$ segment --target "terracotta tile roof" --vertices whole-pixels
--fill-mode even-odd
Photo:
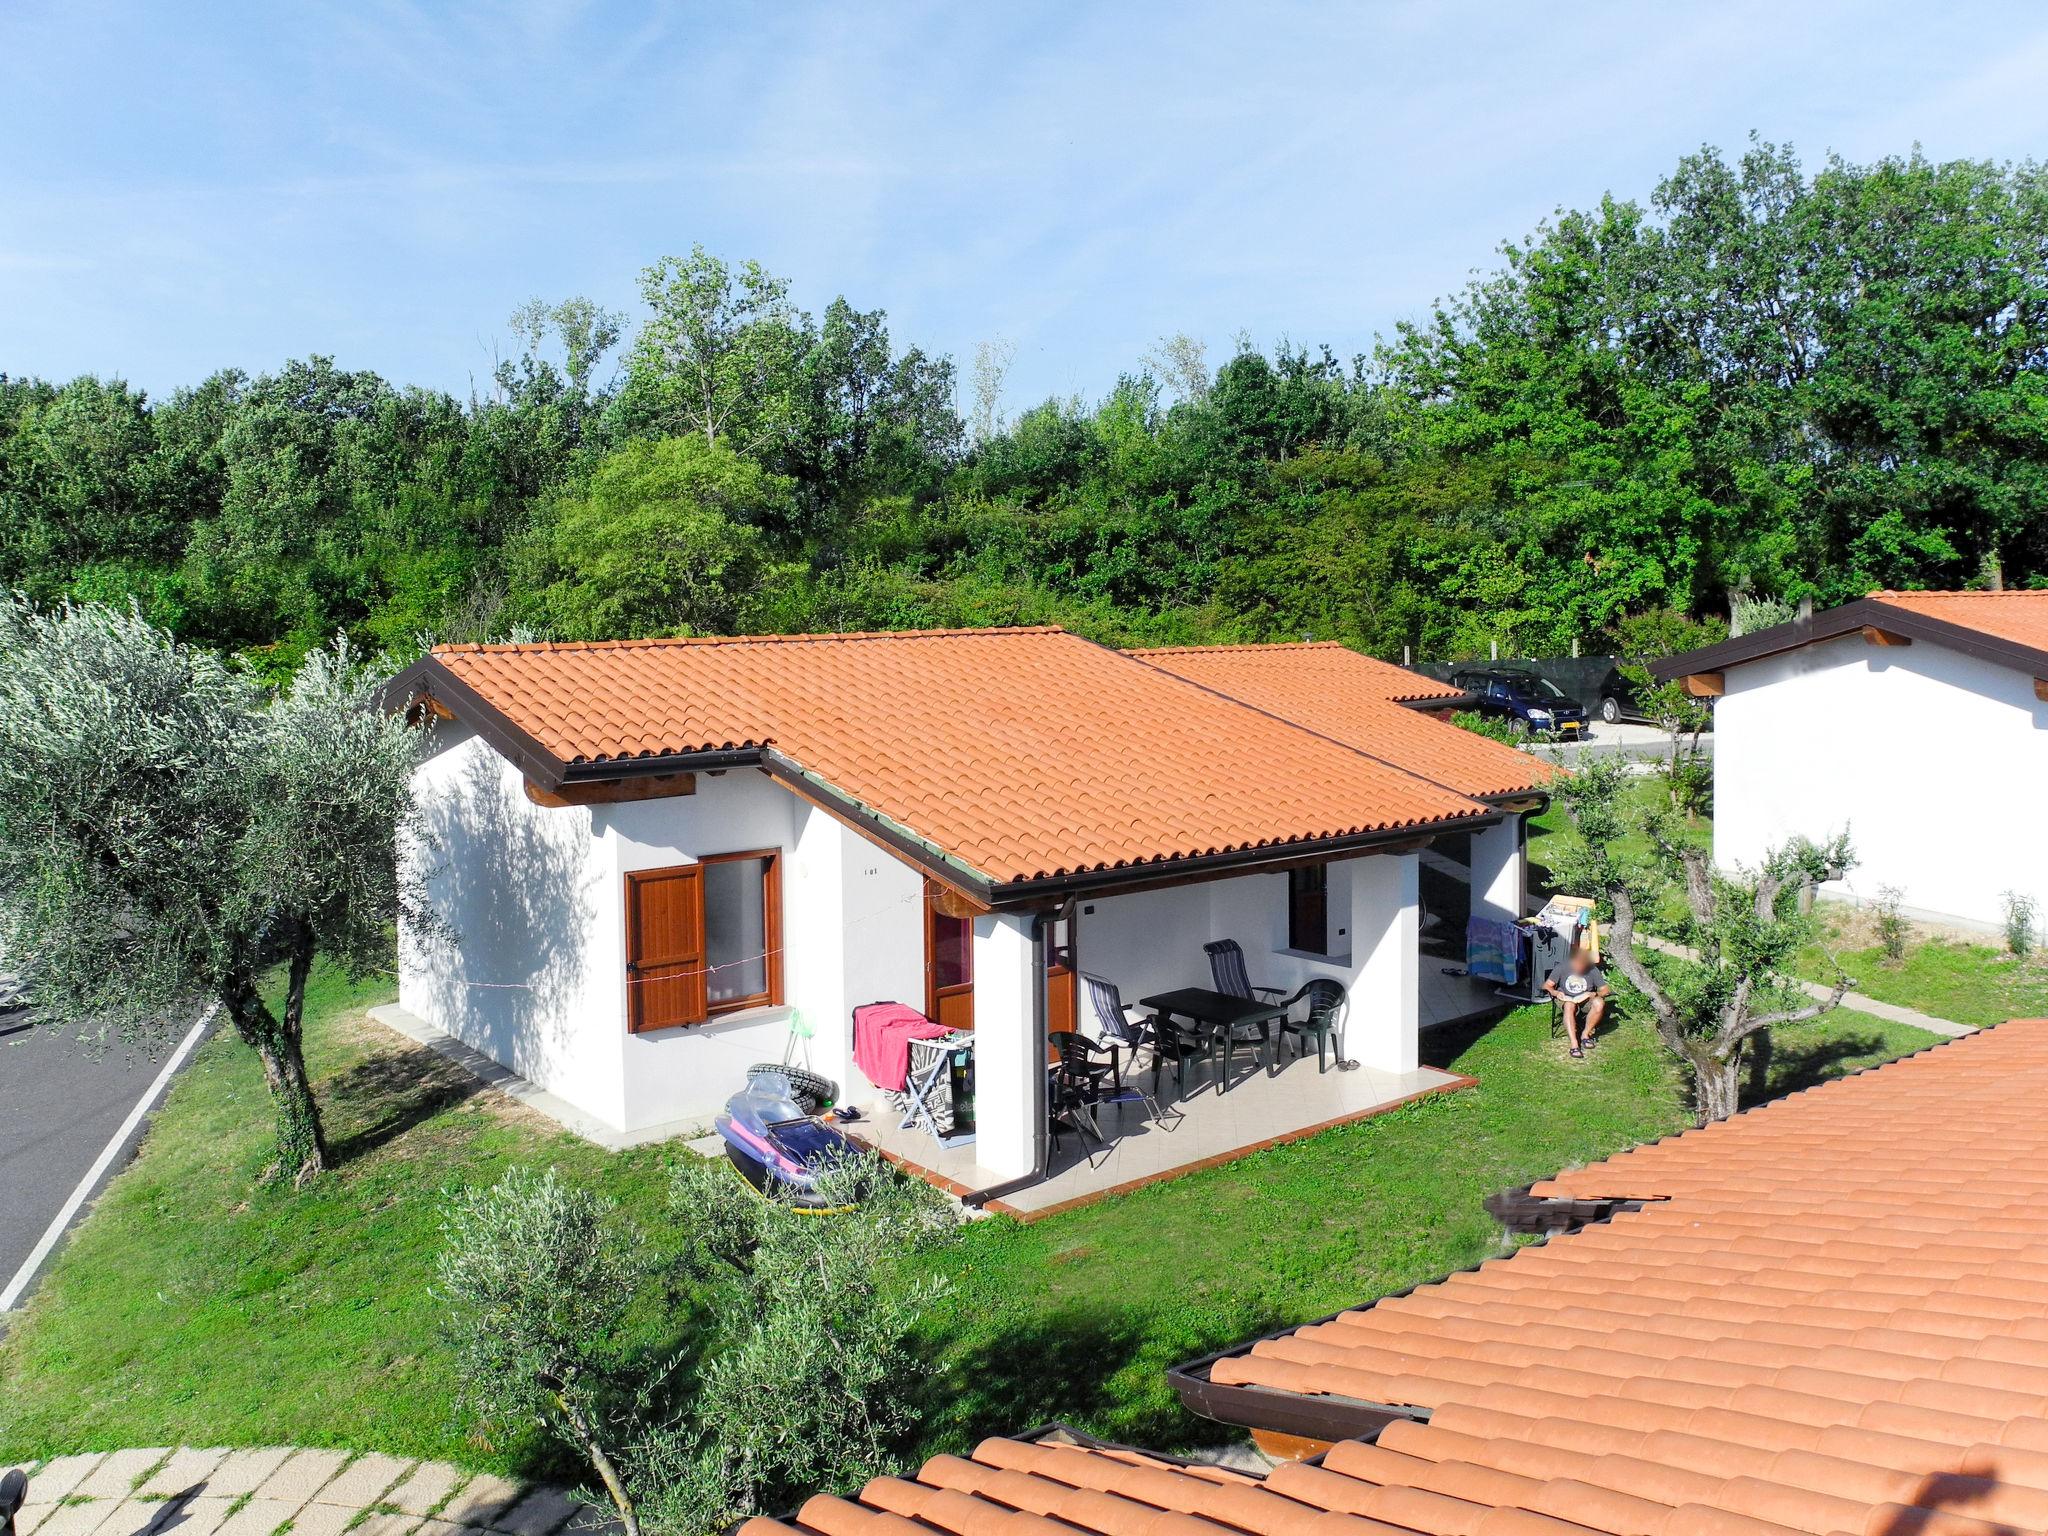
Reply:
[[[1962,627],[2029,648],[2048,652],[2048,590],[1979,591],[1900,591],[1882,590],[1870,593],[1870,601]]]
[[[1916,638],[2040,677],[2048,674],[2048,591],[1960,592],[1879,590],[1853,602],[1651,663],[1651,674],[1663,680],[1735,667],[1814,643],[1839,639],[1865,629],[1894,630],[1910,641]]]
[[[1255,644],[1141,648],[1128,653],[1162,665],[1185,676],[1220,687],[1224,678],[1249,683],[1265,675],[1296,676],[1307,670],[1337,678],[1348,695],[1367,696],[1398,703],[1457,700],[1465,696],[1463,690],[1411,670],[1374,658],[1332,640]]]
[[[1215,1382],[1397,1406],[1427,1418],[1390,1424],[1371,1446],[1348,1442],[1329,1453],[1327,1471],[1371,1487],[1345,1508],[1396,1527],[1462,1536],[1504,1509],[1611,1533],[1842,1532],[1969,1536],[2048,1525],[2048,1118],[2048,1020],[2010,1023],[1538,1184],[1536,1195],[1640,1198],[1642,1208],[1214,1362]]]
[[[597,764],[725,748],[764,746],[995,883],[1323,839],[1393,832],[1484,813],[1487,808],[1431,782],[1054,628],[439,648],[432,661],[563,764]]]
[[[1395,701],[1462,697],[1460,691],[1330,642],[1142,650],[1130,653],[1147,662],[1378,757],[1466,795],[1493,796],[1529,793],[1549,786],[1551,768],[1533,756],[1420,713]]]

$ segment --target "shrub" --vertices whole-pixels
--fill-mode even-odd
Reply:
[[[447,1326],[457,1351],[460,1377],[458,1404],[484,1430],[531,1424],[575,1447],[589,1463],[618,1511],[629,1536],[637,1536],[638,1524],[613,1453],[624,1404],[634,1392],[623,1343],[624,1319],[648,1272],[641,1236],[616,1218],[613,1201],[563,1183],[552,1167],[543,1174],[516,1167],[488,1190],[451,1192],[446,1198],[438,1291],[449,1307]]]
[[[805,1213],[754,1195],[723,1167],[700,1162],[679,1166],[672,1185],[671,1210],[677,1228],[691,1235],[693,1279],[711,1283],[716,1316],[726,1322],[688,1410],[642,1438],[633,1448],[635,1495],[647,1530],[670,1536],[699,1536],[753,1511],[783,1507],[808,1489],[854,1487],[885,1468],[915,1423],[915,1403],[933,1367],[912,1344],[916,1322],[941,1293],[941,1281],[909,1271],[908,1257],[952,1229],[953,1214],[926,1186],[903,1179],[870,1156],[828,1170],[820,1191],[851,1208],[830,1216]]]
[[[676,1167],[669,1199],[674,1252],[657,1263],[645,1235],[619,1219],[611,1202],[546,1174],[516,1168],[492,1189],[448,1195],[439,1279],[462,1372],[461,1404],[482,1429],[531,1423],[586,1458],[629,1535],[702,1536],[751,1511],[779,1507],[809,1488],[853,1486],[884,1470],[915,1424],[915,1405],[933,1367],[914,1345],[913,1330],[942,1287],[911,1268],[912,1255],[953,1230],[954,1214],[934,1193],[865,1155],[828,1170],[820,1184],[834,1210],[812,1214],[755,1193],[720,1162],[691,1158]],[[688,1313],[668,1319],[672,1336],[699,1327],[701,1346],[667,1357],[629,1345],[629,1314],[640,1296]]]
[[[2003,928],[2007,948],[2015,957],[2026,958],[2035,946],[2038,901],[2031,895],[2009,890],[2002,894]]]
[[[1518,735],[1505,720],[1484,715],[1476,711],[1458,711],[1453,714],[1452,723],[1458,727],[1511,746],[1521,744],[1524,738]]]
[[[1895,964],[1902,962],[1910,928],[1902,912],[1904,891],[1896,885],[1881,885],[1871,905],[1872,920],[1879,946],[1886,963]]]

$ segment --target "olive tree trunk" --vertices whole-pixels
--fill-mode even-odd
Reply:
[[[310,930],[298,925],[292,939],[285,1012],[281,1020],[263,1000],[252,979],[240,977],[225,990],[222,1000],[241,1038],[259,1054],[273,1102],[278,1174],[299,1188],[329,1167],[324,1131],[304,1060],[302,1027],[305,989],[315,951]]]

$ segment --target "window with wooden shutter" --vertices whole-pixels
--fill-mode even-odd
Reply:
[[[627,874],[626,890],[628,1026],[635,1034],[700,1023],[719,1014],[782,1002],[779,854],[773,849],[710,856],[692,865]]]
[[[708,1017],[701,867],[696,865],[627,874],[626,883],[628,1027],[633,1033],[646,1032],[702,1022]]]

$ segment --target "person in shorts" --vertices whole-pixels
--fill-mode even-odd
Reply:
[[[1571,1057],[1583,1058],[1585,1045],[1590,1043],[1607,1006],[1610,989],[1604,974],[1593,962],[1589,951],[1581,946],[1556,968],[1544,984],[1544,990],[1560,1005]]]

